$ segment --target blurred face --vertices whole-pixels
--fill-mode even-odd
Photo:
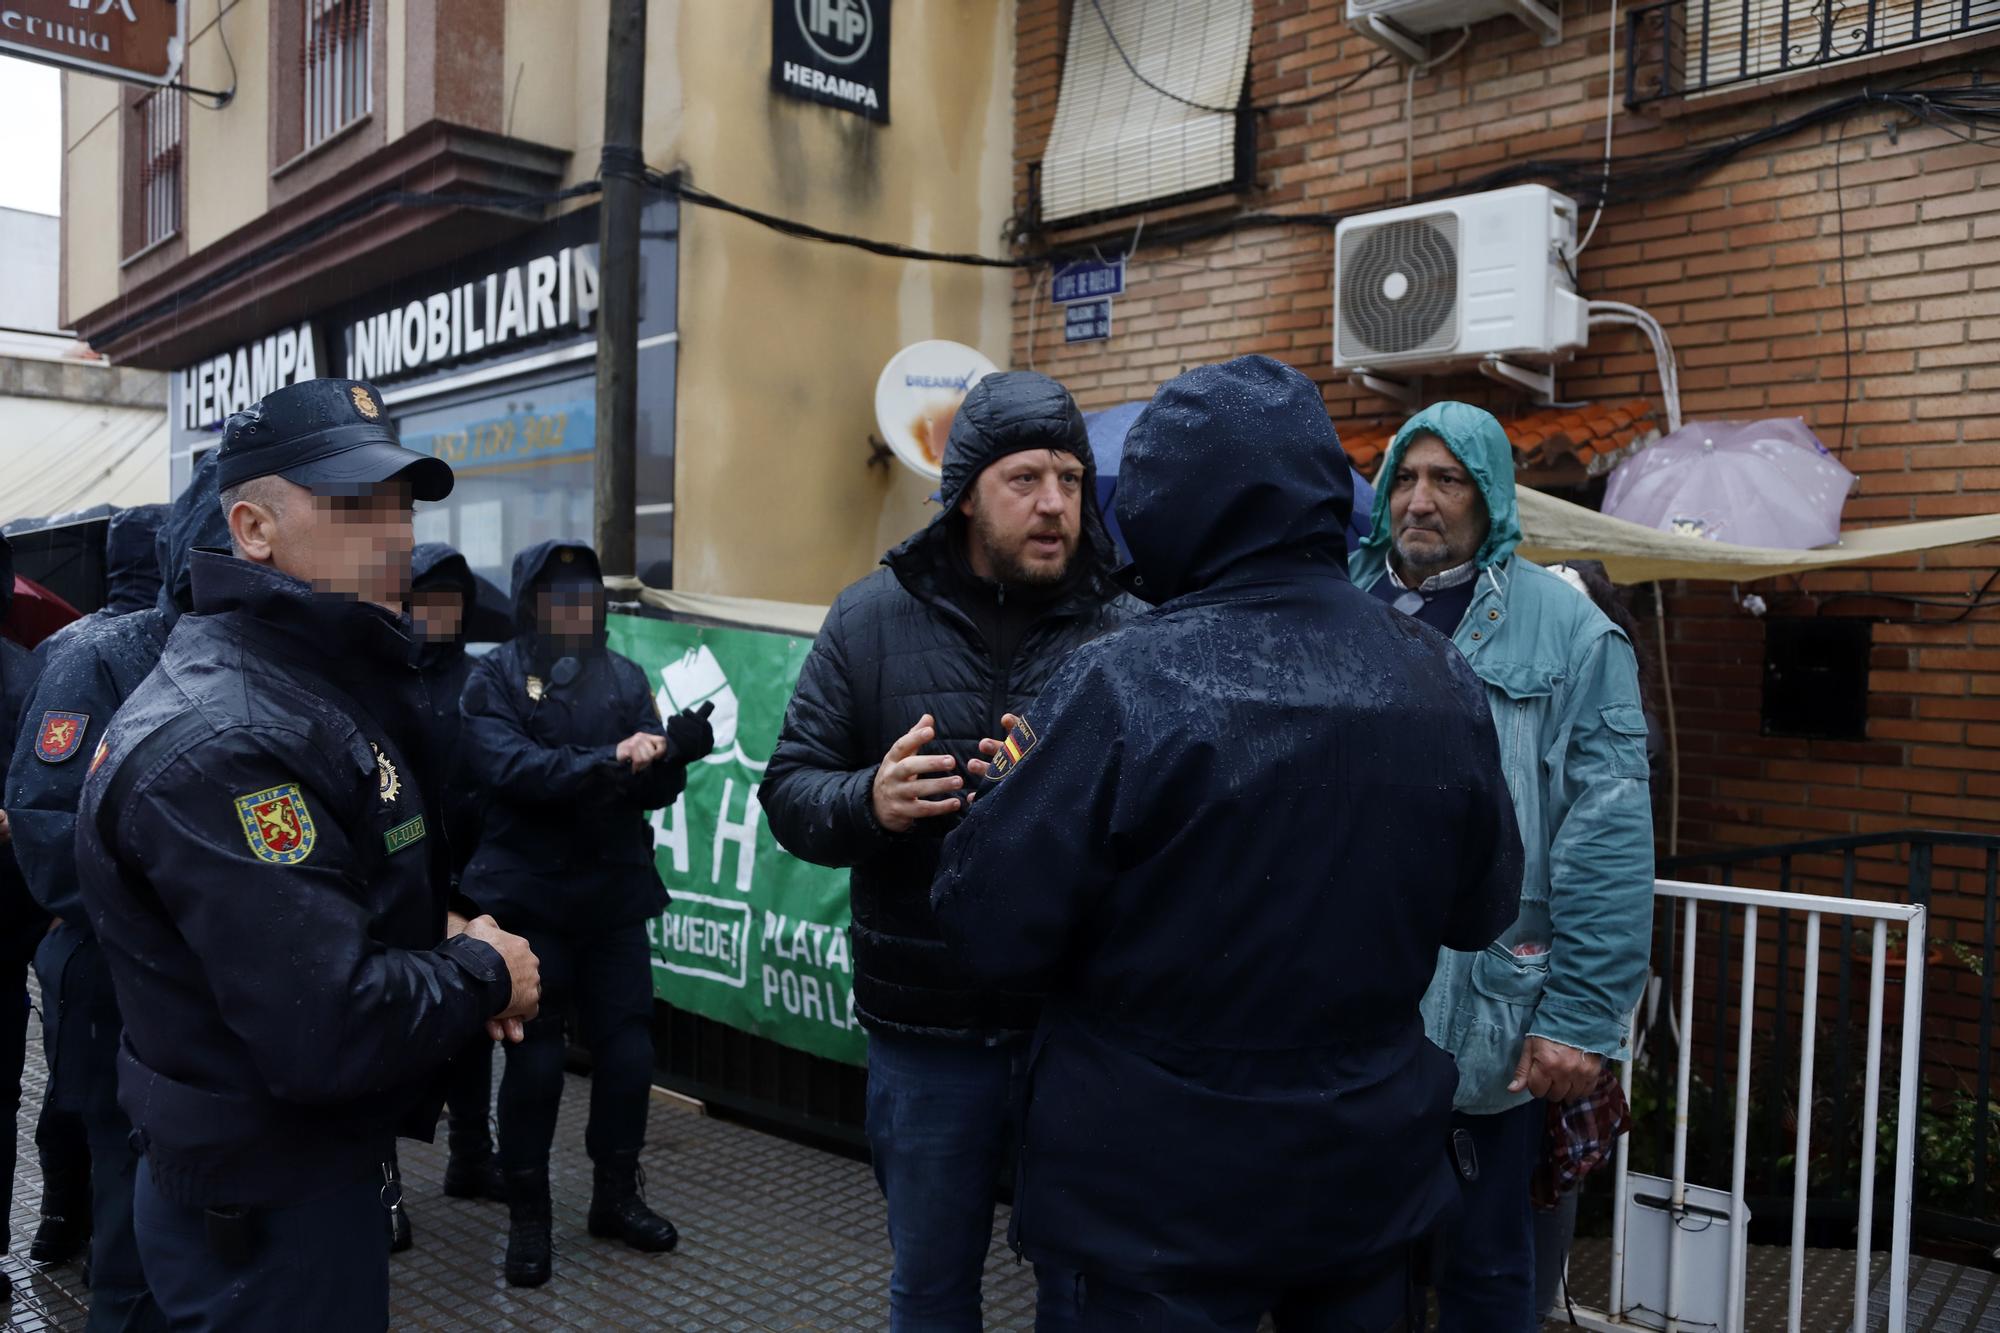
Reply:
[[[571,585],[554,588],[542,588],[536,595],[538,628],[544,635],[561,639],[581,639],[593,636],[596,624],[596,600],[594,591],[587,586]]]
[[[368,487],[360,494],[321,495],[275,476],[254,483],[251,495],[237,500],[227,516],[236,550],[246,559],[271,565],[310,584],[318,592],[375,604],[398,612],[407,601],[413,540],[411,495],[407,483],[393,481]]]
[[[1486,540],[1490,525],[1484,499],[1468,471],[1441,439],[1429,434],[1414,437],[1406,447],[1392,481],[1389,510],[1394,553],[1399,576],[1413,584],[1471,561]]]
[[[458,591],[442,588],[413,590],[410,602],[411,617],[422,640],[431,643],[453,642],[458,636],[464,619],[463,598]]]
[[[1063,580],[1080,542],[1084,464],[1068,452],[1030,450],[1007,455],[981,472],[959,510],[968,520],[968,560],[976,575],[1006,584],[1050,585]]]

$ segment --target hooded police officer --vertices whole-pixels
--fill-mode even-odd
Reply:
[[[499,1097],[499,1147],[511,1217],[505,1276],[512,1286],[539,1286],[551,1276],[549,1156],[562,1090],[564,1058],[563,1013],[572,1001],[593,1066],[586,1147],[595,1168],[588,1230],[646,1252],[666,1252],[677,1244],[678,1231],[641,1199],[638,1173],[651,1085],[651,952],[645,926],[668,905],[645,812],[671,804],[684,788],[686,767],[709,753],[714,743],[706,715],[683,713],[664,723],[643,669],[606,647],[605,595],[597,556],[583,543],[549,541],[520,552],[512,568],[517,637],[477,661],[464,694],[462,748],[484,795],[485,827],[463,883],[482,908],[529,939],[542,963],[548,1002],[520,1045],[509,1050]]]
[[[81,901],[75,850],[76,813],[91,756],[118,710],[159,660],[174,623],[191,607],[188,560],[194,547],[227,545],[228,532],[218,501],[213,451],[196,465],[192,478],[154,534],[156,604],[148,609],[79,622],[49,654],[8,769],[6,792],[17,856],[33,897],[57,920],[37,950],[52,1109],[82,1117],[90,1153],[80,1184],[89,1191],[87,1200],[52,1199],[54,1179],[44,1186],[44,1223],[30,1256],[40,1259],[45,1234],[52,1244],[77,1229],[91,1242],[89,1329],[142,1329],[158,1323],[134,1239],[131,1212],[137,1155],[131,1145],[131,1123],[117,1102],[117,1053],[122,1025],[110,979]],[[43,742],[64,719],[73,726],[59,746]],[[43,1262],[58,1262],[69,1256],[50,1254]]]
[[[428,1138],[436,1125],[443,1068],[482,1029],[516,1036],[540,998],[533,953],[491,921],[449,914],[450,856],[438,828],[421,682],[401,608],[410,572],[411,500],[445,497],[452,479],[443,462],[402,450],[372,385],[316,379],[281,389],[226,422],[217,473],[234,555],[198,550],[191,559],[193,613],[178,620],[157,667],[127,699],[92,757],[78,814],[77,859],[83,897],[125,1020],[118,1089],[144,1158],[135,1181],[135,1235],[154,1298],[173,1326],[223,1329],[387,1327],[388,1287],[382,1213],[401,1189],[388,1167],[397,1130]]]

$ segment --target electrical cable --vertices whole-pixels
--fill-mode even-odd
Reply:
[[[217,0],[217,9],[214,27],[230,68],[229,88],[218,93],[210,94],[191,88],[187,90],[191,100],[204,96],[212,96],[214,100],[210,102],[195,100],[195,105],[211,110],[219,111],[227,107],[234,99],[238,91],[239,77],[236,63],[227,39],[224,21],[227,12],[234,9],[241,0],[236,0],[225,7],[225,0]]]
[[[1607,30],[1607,75],[1603,167],[1597,207],[1589,227],[1568,258],[1572,264],[1589,245],[1602,218],[1608,197],[1612,159],[1613,129],[1615,110],[1617,35],[1617,0],[1612,0]],[[1571,272],[1573,284],[1575,280],[1573,267]]]
[[[1840,424],[1835,453],[1843,453],[1848,442],[1850,410],[1853,395],[1851,326],[1846,248],[1844,189],[1842,174],[1842,160],[1847,132],[1847,122],[1842,122],[1834,147],[1835,196],[1837,223],[1837,259],[1841,301],[1841,314],[1843,349],[1843,389]]]
[[[1016,269],[1030,266],[1041,261],[1014,257],[998,257],[962,252],[939,252],[836,232],[780,217],[727,200],[688,184],[675,173],[648,172],[648,182],[686,202],[735,215],[785,235],[852,247],[882,256],[989,268]]]

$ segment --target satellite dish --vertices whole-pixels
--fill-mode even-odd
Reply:
[[[880,433],[900,461],[930,481],[940,480],[943,454],[952,421],[970,386],[998,368],[976,349],[948,340],[929,340],[912,344],[896,354],[885,367],[876,386],[875,405]]]

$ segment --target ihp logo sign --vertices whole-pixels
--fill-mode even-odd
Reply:
[[[772,0],[772,87],[781,94],[844,109],[874,120],[888,121],[890,22],[890,0]]]

